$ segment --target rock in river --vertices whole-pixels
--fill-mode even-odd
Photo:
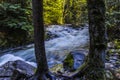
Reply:
[[[87,51],[83,50],[77,50],[79,51],[74,51],[70,52],[66,58],[63,62],[64,69],[67,70],[74,70],[78,68],[84,63],[86,55],[86,53],[89,53]]]
[[[23,77],[30,76],[32,76],[34,73],[35,69],[36,68],[23,61],[18,60],[16,61],[10,61],[0,67],[0,80],[11,80],[12,77],[12,80],[17,80],[15,79],[17,75],[18,77],[18,74],[20,78],[19,79],[19,80],[23,80]]]

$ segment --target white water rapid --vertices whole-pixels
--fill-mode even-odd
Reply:
[[[45,41],[45,45],[47,58],[49,67],[53,66],[55,64],[62,63],[60,62],[64,60],[64,59],[68,52],[69,53],[71,51],[85,47],[87,45],[88,45],[89,38],[88,35],[89,37],[88,31],[88,27],[86,27],[74,29],[70,27],[64,27],[57,25],[51,25],[53,26],[49,26],[46,30],[50,32],[55,35],[57,35],[57,37],[49,40],[47,41]],[[34,51],[34,47],[33,44],[26,46],[29,48],[18,50],[12,50],[5,53],[0,58],[0,66],[4,64],[9,61],[21,60],[25,61],[30,64],[34,66],[36,66],[35,61]]]

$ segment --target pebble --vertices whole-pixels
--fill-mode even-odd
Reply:
[[[113,68],[115,66],[111,63],[105,63],[105,68],[110,69],[108,68]]]

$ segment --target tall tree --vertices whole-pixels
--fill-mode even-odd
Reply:
[[[46,76],[48,72],[48,68],[46,56],[45,51],[44,36],[44,31],[43,16],[43,0],[32,0],[33,12],[33,17],[34,31],[34,37],[35,49],[35,53],[37,64],[37,68],[36,72],[34,76],[31,80],[47,80],[46,77]]]
[[[90,41],[89,59],[89,68],[90,72],[88,77],[89,79],[90,80],[104,80],[105,76],[104,71],[105,63],[104,65],[105,61],[106,45],[107,37],[106,33],[105,20],[105,0],[87,0],[88,7],[88,11],[89,25]]]
[[[74,77],[78,76],[79,77],[83,77],[83,75],[86,79],[84,80],[105,80],[105,75],[104,71],[105,65],[105,55],[106,51],[107,37],[106,33],[105,20],[105,5],[104,0],[87,0],[88,7],[88,11],[89,25],[90,42],[90,46],[88,58],[86,62],[77,70],[72,74],[71,75],[67,75],[68,78],[68,76],[70,77]]]

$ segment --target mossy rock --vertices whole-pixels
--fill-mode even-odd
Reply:
[[[56,73],[59,71],[62,71],[63,69],[63,64],[57,64],[51,68],[50,69],[51,72]]]
[[[84,52],[85,53],[87,52],[84,50],[75,50],[77,51],[73,51],[69,53],[63,62],[63,66],[65,71],[73,71],[79,68],[85,61],[86,56],[85,56]]]
[[[67,70],[72,70],[73,68],[74,63],[74,59],[72,54],[68,54],[68,55],[64,61],[63,64],[64,69]]]

